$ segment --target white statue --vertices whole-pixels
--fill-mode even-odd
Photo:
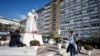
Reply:
[[[37,28],[37,24],[38,14],[34,11],[36,10],[31,10],[33,11],[28,13],[28,18],[26,23],[26,27],[25,31],[28,32],[38,31]]]
[[[25,32],[25,34],[24,34],[22,42],[28,46],[30,46],[29,42],[32,40],[38,40],[42,46],[43,42],[42,39],[42,37],[39,33],[38,35],[37,23],[38,15],[35,11],[36,10],[32,10],[32,12],[29,12],[28,15],[26,23]]]

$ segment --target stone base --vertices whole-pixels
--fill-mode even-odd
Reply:
[[[33,38],[33,34],[31,33],[24,33],[22,38],[21,41],[25,44],[27,44],[25,45],[29,47],[30,46],[29,42],[32,40],[35,40]]]
[[[40,43],[40,45],[43,45],[42,35],[38,34],[26,33],[25,32],[21,40],[25,45],[26,43],[26,46],[30,47],[30,41],[33,40],[38,40]]]
[[[43,42],[42,35],[38,34],[34,34],[34,40],[36,40],[40,42],[40,45],[43,45]]]

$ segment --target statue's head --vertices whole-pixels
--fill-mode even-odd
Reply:
[[[30,16],[34,14],[35,14],[35,10],[33,8],[32,11],[28,13],[28,16]]]

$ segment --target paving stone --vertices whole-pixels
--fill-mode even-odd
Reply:
[[[33,48],[31,47],[12,47],[4,46],[0,46],[0,56],[35,56],[36,53],[35,53]],[[47,43],[48,44],[44,44],[44,47],[39,48],[37,52],[37,56],[70,56],[70,54],[68,53],[66,53],[66,49],[63,49],[63,48],[59,50],[58,50],[56,45],[52,45]],[[94,49],[92,52],[91,56],[100,56],[100,50],[98,49]],[[81,52],[83,53],[80,53],[77,55],[74,56],[88,56],[86,51],[82,46],[82,48]]]

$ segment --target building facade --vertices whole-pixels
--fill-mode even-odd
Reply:
[[[45,13],[44,26],[44,35],[47,36],[48,36],[49,31],[50,29],[49,30],[50,22],[50,3],[46,4],[44,8],[45,8]]]
[[[0,17],[0,30],[7,30],[18,29],[18,28],[20,25],[20,21],[18,20],[13,19],[9,19],[2,17]]]
[[[60,1],[62,0],[52,0],[51,4],[50,5],[50,31],[54,31],[55,32],[55,36],[58,36],[59,35],[59,31],[60,27],[59,28],[60,24]]]
[[[76,33],[74,34],[78,34],[80,38],[81,37],[86,37],[84,38],[89,37],[90,37],[92,33],[96,32],[100,32],[100,0],[63,0],[60,5],[61,6],[61,10],[60,23],[60,30],[61,34],[60,35],[64,37],[68,37],[69,35],[69,31],[72,30]]]
[[[38,13],[39,17],[37,23],[38,21],[38,26],[39,30],[43,35],[48,36],[49,32],[54,31],[55,32],[55,36],[58,36],[58,32],[60,27],[59,28],[60,22],[60,0],[52,0],[52,1],[44,6],[42,10],[40,8],[37,13]]]
[[[45,12],[44,8],[42,8],[37,11],[38,15],[37,23],[37,27],[40,34],[44,35],[45,31],[44,33],[44,25],[45,21],[44,23],[45,16]]]

